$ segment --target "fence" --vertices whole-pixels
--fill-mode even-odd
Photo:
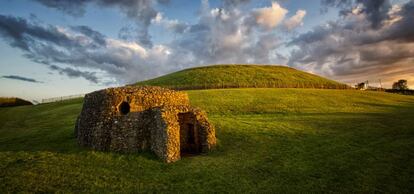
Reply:
[[[79,94],[77,95],[72,95],[68,96],[56,97],[52,98],[42,99],[42,103],[48,103],[62,101],[71,99],[80,98],[85,96],[85,94]]]

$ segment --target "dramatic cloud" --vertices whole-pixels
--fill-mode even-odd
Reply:
[[[390,70],[406,70],[410,72],[414,72],[412,66],[414,59],[414,30],[412,27],[414,24],[414,1],[412,0],[403,5],[394,5],[390,7],[388,1],[375,1],[376,3],[365,1],[348,2],[352,7],[344,7],[343,10],[354,10],[350,12],[342,11],[343,17],[337,21],[326,24],[315,28],[311,31],[301,35],[291,41],[290,45],[297,48],[291,54],[289,65],[294,66],[310,71],[353,82],[362,81],[359,79],[389,79]],[[341,1],[328,1],[337,3]]]
[[[127,82],[133,80],[149,78],[150,77],[139,77],[142,75],[154,76],[154,73],[149,72],[152,68],[156,68],[164,64],[165,56],[168,56],[168,48],[164,46],[155,46],[150,49],[146,49],[138,44],[133,42],[127,42],[109,38],[85,26],[76,26],[69,28],[48,25],[46,26],[35,25],[24,19],[10,16],[4,16],[0,15],[0,33],[5,40],[9,42],[11,46],[19,48],[25,51],[25,56],[36,62],[44,64],[60,73],[73,77],[79,76],[96,83],[99,82],[107,82],[111,80],[116,80],[120,82]],[[104,74],[105,76],[98,78],[97,74]],[[97,73],[93,73],[87,70],[95,71]]]
[[[219,8],[214,8],[210,9],[208,3],[204,2],[199,19],[196,24],[190,25],[187,28],[170,46],[174,50],[174,55],[178,55],[182,59],[187,59],[182,64],[202,65],[205,64],[230,63],[260,63],[275,64],[285,60],[283,56],[277,52],[277,48],[281,45],[281,39],[276,31],[267,28],[270,27],[274,28],[280,21],[285,14],[285,9],[276,3],[272,3],[272,7],[267,7],[253,10],[249,12],[243,12],[233,6],[231,9]],[[280,17],[274,20],[273,16]]]
[[[157,12],[154,8],[155,3],[165,4],[169,2],[168,0],[72,0],[68,1],[56,0],[34,0],[48,7],[53,8],[76,17],[82,16],[85,12],[85,8],[87,4],[94,4],[103,7],[115,7],[122,11],[126,16],[136,21],[139,27],[137,36],[140,44],[147,46],[152,46],[151,36],[149,35],[148,28],[151,23],[151,20],[157,16]]]
[[[37,83],[44,83],[39,81],[38,81],[34,79],[21,76],[15,75],[6,75],[8,76],[4,76],[0,77],[3,78],[17,80],[28,82]]]
[[[90,2],[87,0],[74,0],[68,1],[50,0],[34,0],[48,7],[54,8],[60,11],[62,11],[70,15],[77,17],[83,16],[85,12],[84,7],[87,2]]]
[[[414,0],[406,0],[399,4],[389,0],[321,0],[324,8],[339,10],[338,19],[315,27],[304,34],[290,33],[302,26],[307,13],[306,10],[288,10],[276,1],[257,7],[248,0],[222,0],[218,7],[210,7],[208,0],[202,0],[201,6],[195,19],[185,22],[172,18],[157,10],[160,4],[166,4],[169,0],[74,0],[70,1],[50,0],[34,0],[43,5],[76,17],[82,17],[89,6],[104,8],[115,8],[128,18],[128,24],[119,30],[118,38],[109,37],[86,26],[66,26],[48,25],[40,22],[17,17],[0,15],[0,36],[10,45],[23,51],[24,56],[35,62],[43,64],[57,73],[71,77],[82,77],[94,83],[129,83],[150,78],[185,68],[208,64],[233,63],[285,64],[305,70],[349,82],[363,81],[367,79],[391,81],[395,79],[411,79],[414,75]],[[164,37],[174,37],[162,43],[153,43],[149,32],[150,26],[153,31],[163,30]]]
[[[348,15],[349,13],[364,14],[371,23],[372,27],[376,28],[379,27],[384,20],[388,19],[389,10],[391,9],[391,4],[389,0],[322,0],[322,4],[328,6],[332,6],[337,7],[342,9],[340,13],[342,15]]]
[[[271,7],[256,9],[252,14],[255,19],[256,23],[267,29],[271,29],[275,27],[283,20],[285,16],[288,12],[289,11],[282,7],[276,2],[273,2]]]
[[[223,7],[227,9],[229,8],[233,8],[239,6],[250,2],[250,0],[223,0],[224,7],[223,5]]]
[[[295,15],[285,21],[284,24],[285,28],[289,31],[291,31],[299,26],[303,25],[303,20],[306,15],[306,11],[304,10],[298,10]]]
[[[64,68],[59,67],[55,65],[51,65],[50,68],[52,70],[58,71],[60,75],[66,75],[73,78],[82,77],[94,83],[98,83],[99,81],[99,80],[94,72],[85,72],[81,71],[71,68],[68,67]]]
[[[189,25],[185,23],[181,22],[177,20],[172,20],[163,17],[162,13],[158,13],[156,17],[152,20],[152,23],[164,26],[167,30],[171,31],[171,32],[180,34],[184,33],[184,31],[188,29]]]
[[[289,23],[289,30],[301,25],[305,12],[301,10],[294,16],[284,21],[287,10],[275,2],[269,7],[260,8],[249,10],[241,10],[249,1],[223,1],[223,7],[210,8],[208,1],[204,0],[196,21],[190,24],[166,17],[160,12],[154,11],[155,15],[150,16],[149,24],[157,25],[166,29],[167,33],[174,35],[174,39],[166,43],[149,46],[131,37],[134,27],[127,26],[121,29],[119,35],[120,39],[110,38],[86,26],[71,26],[67,27],[50,25],[46,25],[39,21],[35,22],[17,17],[0,15],[0,35],[12,46],[24,51],[24,56],[38,63],[44,64],[51,70],[70,77],[81,77],[95,83],[129,83],[150,78],[185,68],[210,64],[231,63],[247,63],[276,64],[285,63],[287,58],[277,51],[285,42],[280,35],[279,24]],[[76,13],[71,6],[59,1],[39,1],[45,5],[55,8],[70,14]],[[78,2],[82,9],[87,3],[93,3],[103,6],[126,6],[128,1],[100,1],[91,0]],[[131,12],[128,16],[140,18],[139,13]],[[144,5],[152,5],[151,1],[133,1],[150,3]],[[145,7],[142,3],[135,6]],[[280,24],[280,30],[285,27]],[[82,11],[77,14],[82,16]]]

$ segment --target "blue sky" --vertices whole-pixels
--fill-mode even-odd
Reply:
[[[0,96],[17,96],[31,100],[91,92],[102,88],[121,85],[151,78],[182,69],[201,65],[233,63],[277,64],[290,66],[351,84],[369,79],[373,84],[380,79],[388,86],[398,78],[413,80],[413,40],[405,38],[413,31],[399,34],[410,22],[408,12],[413,1],[402,0],[390,1],[377,5],[372,5],[372,1],[366,0],[361,3],[355,2],[347,5],[328,0],[301,1],[297,0],[270,1],[228,0],[193,1],[175,0],[135,0],[113,1],[88,0],[81,4],[73,1],[39,0],[24,0],[18,1],[0,0]],[[373,48],[380,48],[381,58],[387,65],[375,60]],[[394,49],[401,49],[404,53],[395,53]],[[376,40],[366,40],[368,35]],[[28,81],[20,78],[28,78],[36,81]],[[392,32],[397,36],[388,36]],[[328,12],[321,12],[325,7]]]

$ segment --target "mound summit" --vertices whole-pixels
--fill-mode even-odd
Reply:
[[[139,82],[133,84],[140,86],[146,85],[153,86],[159,86],[174,89],[184,90],[189,89],[207,89],[230,88],[310,88],[333,89],[348,89],[347,85],[312,74],[284,66],[266,65],[215,65],[211,66],[192,68],[165,75],[157,78]]]

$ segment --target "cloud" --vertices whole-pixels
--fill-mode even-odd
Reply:
[[[288,12],[288,10],[282,7],[276,2],[272,2],[272,6],[263,8],[257,9],[252,12],[252,16],[254,17],[256,23],[261,26],[267,29],[271,29],[277,26],[283,20],[285,16]]]
[[[340,14],[343,15],[348,15],[349,13],[364,14],[368,20],[371,24],[373,28],[379,27],[383,21],[388,19],[388,13],[392,6],[389,0],[322,0],[322,5],[329,6],[337,7],[341,9]]]
[[[386,0],[373,4],[365,1],[348,2],[351,7],[344,7],[343,10],[355,10],[351,12],[342,12],[343,16],[337,21],[332,21],[317,27],[306,33],[302,34],[290,41],[289,45],[295,48],[291,53],[289,61],[289,65],[317,73],[348,81],[353,80],[356,82],[360,79],[388,79],[390,69],[404,69],[408,71],[414,72],[414,68],[410,68],[414,62],[414,31],[412,27],[414,24],[414,1],[412,0],[402,5],[393,5],[390,9]],[[384,10],[387,10],[387,14],[383,16]]]
[[[221,1],[223,2],[223,7],[227,9],[229,9],[240,6],[241,5],[246,4],[250,2],[250,0],[225,0]]]
[[[195,22],[190,24],[177,20],[164,17],[162,13],[156,12],[155,16],[148,17],[151,24],[163,26],[169,33],[174,34],[174,39],[166,43],[149,46],[135,40],[130,33],[135,30],[133,26],[127,26],[120,31],[119,35],[120,39],[111,38],[86,26],[61,26],[44,24],[38,21],[33,22],[24,18],[0,15],[0,35],[9,44],[24,51],[24,56],[31,60],[44,65],[57,73],[71,77],[81,77],[93,83],[116,83],[123,84],[148,79],[185,68],[209,64],[259,63],[264,64],[286,64],[287,58],[278,51],[284,41],[277,29],[278,25],[284,23],[283,18],[288,11],[275,2],[271,6],[250,10],[240,10],[249,1],[231,1],[224,3],[222,7],[210,8],[207,0],[202,2],[202,6]],[[83,4],[104,2],[109,5],[109,1],[90,1],[82,1],[80,8],[83,8]],[[266,25],[273,28],[268,30]],[[46,1],[50,2],[61,2],[59,1]]]
[[[69,1],[47,0],[36,0],[41,4],[80,18],[89,4],[104,7],[114,7],[122,11],[125,16],[136,21],[136,26],[126,26],[119,31],[119,39],[111,38],[86,26],[72,26],[66,27],[44,24],[16,17],[0,15],[0,35],[12,46],[24,51],[24,56],[34,61],[45,65],[54,71],[70,77],[82,77],[94,83],[106,83],[110,82],[127,83],[150,78],[181,69],[201,65],[223,63],[234,63],[287,64],[301,69],[346,81],[365,81],[359,79],[382,79],[388,81],[398,75],[413,76],[414,50],[414,0],[407,1],[401,4],[391,4],[389,0],[321,0],[326,8],[334,7],[339,10],[340,19],[317,26],[308,32],[300,34],[289,40],[290,36],[280,32],[284,30],[291,31],[302,25],[306,10],[297,10],[293,16],[287,18],[288,10],[275,1],[270,5],[253,9],[245,9],[244,5],[250,5],[248,0],[224,0],[220,7],[210,8],[207,0],[202,0],[202,5],[194,23],[187,23],[165,16],[154,8],[159,4],[164,4],[169,1],[133,0],[118,1],[112,0],[79,0]],[[174,35],[174,39],[164,44],[153,44],[148,30],[149,25],[159,25]],[[283,55],[281,51],[286,46],[293,50],[287,55]]]
[[[60,75],[66,75],[69,77],[73,78],[82,77],[89,81],[90,81],[93,83],[98,83],[99,81],[99,79],[94,72],[88,72],[82,71],[67,67],[66,68],[62,68],[55,65],[51,65],[50,68],[52,70],[58,71]]]
[[[13,75],[8,75],[6,76],[2,76],[2,78],[17,80],[28,82],[37,83],[43,83],[43,82],[35,80],[36,79],[24,77],[23,76]]]
[[[157,16],[157,12],[154,7],[154,4],[166,4],[170,1],[166,0],[72,0],[68,1],[54,0],[34,0],[45,6],[58,10],[75,17],[80,17],[84,15],[86,5],[91,4],[103,7],[113,7],[117,8],[123,12],[127,17],[132,19],[136,22],[138,26],[138,30],[137,37],[140,44],[151,47],[152,45],[151,37],[148,31],[150,25],[152,20]]]
[[[190,64],[193,66],[209,64],[226,63],[260,63],[273,64],[281,62],[282,55],[277,52],[277,48],[281,45],[281,39],[276,31],[268,30],[263,30],[261,26],[256,22],[256,17],[251,17],[257,15],[261,11],[272,8],[255,9],[248,12],[241,11],[237,8],[209,8],[208,4],[204,3],[198,20],[195,24],[189,25],[187,30],[180,36],[175,39],[170,45],[175,55],[182,59],[187,59],[180,64]],[[273,7],[277,6],[273,2]],[[180,67],[188,67],[182,65]]]
[[[66,13],[75,17],[79,17],[84,15],[85,11],[84,7],[87,2],[90,2],[87,0],[75,0],[69,1],[49,0],[35,0],[38,2],[48,7],[50,7]]]
[[[296,28],[302,25],[303,25],[303,20],[306,15],[307,12],[304,10],[298,10],[295,15],[284,21],[286,22],[283,23],[286,30],[291,31]]]
[[[166,29],[174,33],[180,34],[184,33],[184,31],[188,29],[189,25],[187,23],[181,22],[177,20],[172,20],[164,17],[162,13],[160,11],[152,21],[152,23],[164,26]]]
[[[86,26],[74,26],[67,28],[56,26],[34,24],[22,18],[0,15],[0,34],[11,46],[16,47],[24,51],[26,57],[36,62],[43,64],[60,73],[73,77],[82,77],[93,82],[107,82],[111,80],[123,83],[147,78],[156,75],[157,71],[151,71],[152,68],[161,67],[165,63],[165,58],[169,52],[167,46],[162,46],[156,45],[150,49],[146,49],[138,43],[119,40],[109,38],[96,31],[93,30]]]
[[[46,42],[50,42],[59,45],[67,45],[71,43],[70,39],[62,33],[60,32],[58,28],[50,26],[46,27],[42,27],[29,24],[25,19],[13,17],[14,16],[8,16],[0,15],[0,31],[4,36],[4,38],[8,39],[13,47],[17,47],[28,52],[30,48],[30,39],[33,38],[37,39],[41,39]],[[28,33],[31,37],[27,37]]]

